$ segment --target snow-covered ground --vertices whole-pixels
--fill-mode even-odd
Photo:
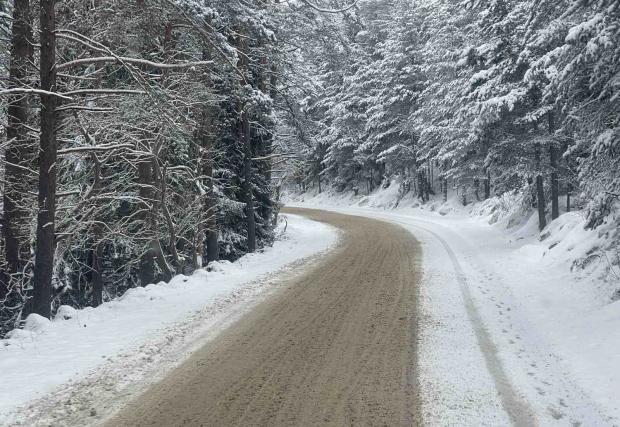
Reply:
[[[287,220],[286,232],[280,227],[281,236],[272,247],[259,253],[248,255],[234,263],[223,262],[212,264],[209,272],[200,269],[191,276],[177,276],[172,281],[129,290],[120,298],[97,307],[78,310],[63,306],[53,321],[35,316],[28,317],[25,329],[12,331],[9,338],[0,340],[0,425],[83,425],[85,416],[95,423],[101,414],[113,410],[119,402],[161,377],[196,348],[204,344],[259,301],[288,274],[296,274],[294,267],[327,250],[337,242],[338,231],[328,226],[293,215],[283,215]]]
[[[333,210],[391,221],[411,231],[421,242],[424,252],[424,273],[421,314],[420,363],[424,412],[428,425],[508,425],[511,419],[516,425],[549,425],[620,426],[620,302],[612,298],[620,285],[602,259],[600,267],[578,272],[572,269],[574,262],[598,247],[606,234],[605,226],[595,231],[583,230],[584,220],[579,213],[565,214],[549,225],[542,235],[538,234],[536,219],[514,211],[515,200],[501,199],[464,208],[454,201],[418,207],[414,199],[402,199],[396,208],[398,184],[368,196],[325,194],[292,198],[288,204]]]

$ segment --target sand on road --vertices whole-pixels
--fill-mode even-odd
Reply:
[[[397,226],[371,219],[307,209],[286,209],[290,213],[299,214],[335,226],[344,232],[339,246],[306,272],[287,283],[218,337],[199,350],[162,380],[123,408],[105,425],[112,426],[410,426],[421,424],[416,367],[417,300],[421,271],[421,249],[414,236]]]

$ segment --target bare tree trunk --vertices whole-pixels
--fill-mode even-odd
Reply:
[[[213,130],[213,122],[211,112],[205,112],[205,117],[202,134],[202,163],[203,173],[206,179],[206,192],[203,210],[206,218],[206,259],[207,263],[219,260],[219,251],[217,213],[217,200],[215,196],[214,186],[213,149],[214,151],[212,134]]]
[[[569,212],[571,211],[571,197],[572,185],[569,183],[567,183],[566,192],[566,211]]]
[[[176,274],[182,274],[184,266],[181,264],[180,257],[177,250],[177,236],[174,222],[168,208],[166,199],[167,195],[166,167],[161,168],[157,157],[152,158],[152,165],[154,174],[155,182],[159,184],[158,187],[160,193],[158,203],[162,210],[168,230],[169,238],[168,249],[172,257]],[[164,258],[165,270],[162,270],[171,278],[172,274]],[[163,257],[163,251],[161,256]]]
[[[102,263],[103,259],[103,243],[102,241],[104,229],[100,218],[96,218],[93,228],[93,238],[95,247],[92,252],[92,303],[93,307],[99,306],[103,301],[103,289],[104,285],[103,276],[103,267]],[[101,164],[96,154],[92,154],[95,164],[95,176],[93,184],[93,194],[99,193],[101,186]]]
[[[542,230],[546,227],[545,204],[544,189],[544,183],[542,175],[540,171],[541,167],[541,160],[540,147],[538,144],[535,149],[535,155],[537,168],[536,183],[536,193],[537,207],[539,222],[539,229]]]
[[[29,114],[28,96],[22,94],[9,97],[7,113],[8,123],[6,132],[8,141],[5,156],[5,191],[3,197],[3,205],[4,209],[2,223],[7,269],[0,276],[0,300],[8,294],[10,278],[23,270],[30,257],[29,231],[31,220],[30,202],[27,196],[34,186],[34,176],[27,171],[34,163],[34,141],[29,139],[27,125]],[[28,74],[28,63],[32,58],[32,32],[29,0],[14,0],[9,79],[9,88],[16,88],[26,85],[25,80]]]
[[[553,135],[555,131],[554,112],[549,112],[548,119],[549,131],[551,135],[550,148],[549,146],[551,174],[551,194],[552,212],[551,216],[553,220],[559,218],[559,190],[558,167],[558,151]]]
[[[103,290],[104,286],[103,273],[103,244],[100,237],[103,233],[103,229],[101,224],[97,223],[94,228],[95,242],[95,248],[93,252],[92,265],[92,282],[93,286],[92,303],[93,307],[96,307],[102,304],[103,300]]]
[[[256,227],[254,213],[254,198],[252,188],[252,159],[251,132],[249,120],[249,107],[247,104],[242,107],[241,131],[244,153],[243,183],[242,188],[245,205],[247,244],[247,248],[248,252],[254,252],[256,249]],[[242,55],[240,63],[241,71],[243,73],[247,72],[248,64],[248,42],[246,38],[242,36],[239,39],[239,44]]]
[[[491,181],[490,172],[488,168],[486,170],[486,177],[484,180],[484,198],[488,200],[491,196],[490,188],[491,186]]]
[[[247,240],[247,250],[250,252],[254,252],[256,248],[256,228],[254,214],[254,201],[252,189],[252,155],[249,118],[248,117],[248,112],[244,110],[242,116],[242,134],[244,150],[244,170],[243,191],[245,204]]]
[[[201,148],[201,156],[199,160],[200,174],[204,179],[206,189],[202,210],[202,215],[203,229],[202,236],[198,237],[199,249],[199,255],[206,258],[206,263],[219,260],[218,224],[217,223],[217,201],[214,190],[213,162],[214,156],[213,152],[214,148],[213,134],[214,128],[214,113],[204,106],[202,113],[202,122],[199,132],[199,144]]]
[[[55,244],[55,225],[57,170],[57,140],[56,136],[57,122],[57,97],[45,94],[41,98],[41,123],[39,164],[38,209],[36,240],[36,249],[32,306],[32,312],[48,318],[51,314],[52,278],[53,272]],[[56,51],[55,28],[55,0],[40,0],[40,29],[41,35],[40,46],[40,65],[41,89],[48,92],[56,92],[56,76],[55,65]]]
[[[140,207],[143,211],[140,215],[143,225],[143,231],[150,234],[152,232],[149,228],[149,212],[150,208],[149,203],[152,203],[153,198],[152,189],[152,174],[150,162],[146,160],[142,160],[137,164],[139,189],[138,192],[139,197],[142,202]],[[154,256],[150,247],[142,254],[139,266],[139,281],[141,286],[145,286],[155,281],[155,274]]]
[[[443,181],[443,201],[446,202],[447,202],[448,198],[448,179],[446,176]]]

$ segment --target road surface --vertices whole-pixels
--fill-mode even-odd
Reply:
[[[344,232],[340,247],[302,275],[288,283],[216,339],[195,353],[183,364],[124,408],[105,425],[111,426],[412,426],[421,424],[420,404],[417,395],[416,349],[416,309],[421,273],[421,249],[413,236],[397,226],[371,219],[306,209],[287,209],[287,211],[334,225]]]

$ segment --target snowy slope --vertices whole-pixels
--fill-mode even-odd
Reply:
[[[331,247],[337,241],[337,231],[329,226],[292,215],[283,215],[289,221],[284,235],[263,252],[248,255],[234,263],[224,262],[216,263],[210,273],[200,269],[191,276],[177,276],[172,281],[129,290],[124,296],[94,309],[88,308],[78,311],[63,306],[53,321],[35,316],[29,317],[25,330],[14,330],[8,339],[0,340],[0,426],[19,421],[24,425],[73,424],[80,425],[83,417],[96,416],[115,407],[116,401],[129,396],[145,383],[152,382],[185,357],[193,348],[203,344],[246,311],[270,290],[279,279],[286,276],[285,267],[291,267]]]
[[[598,243],[600,232],[584,231],[582,217],[577,213],[563,215],[546,229],[541,242],[535,221],[481,209],[478,213],[463,209],[455,202],[422,209],[412,200],[404,201],[395,209],[395,185],[369,196],[358,198],[325,194],[290,203],[305,206],[318,206],[346,213],[377,218],[396,223],[411,231],[422,243],[424,251],[424,282],[422,292],[422,322],[420,360],[426,418],[430,425],[506,425],[509,418],[520,425],[620,425],[620,327],[620,301],[613,302],[614,283],[602,280],[597,269],[581,275],[571,272],[572,262]],[[510,221],[514,227],[505,228]]]

